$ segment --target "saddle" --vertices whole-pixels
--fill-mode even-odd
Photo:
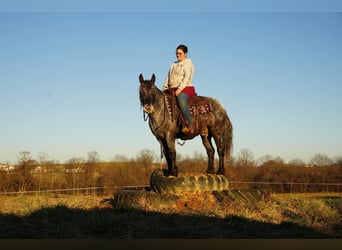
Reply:
[[[190,98],[189,102],[189,106],[190,112],[195,129],[200,127],[198,123],[198,117],[213,111],[212,107],[208,101],[204,96],[200,96],[195,93],[195,95]],[[179,125],[186,126],[186,121],[182,113],[179,108],[174,89],[170,90],[172,91],[165,91],[166,95],[165,96],[167,106],[169,113],[169,114],[173,120],[177,120],[179,124]]]

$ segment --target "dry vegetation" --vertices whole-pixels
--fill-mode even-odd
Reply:
[[[154,156],[148,151],[143,151],[138,157],[130,160],[118,157],[117,162],[100,162],[95,151],[90,153],[88,161],[77,158],[70,159],[68,163],[60,164],[52,161],[34,160],[24,151],[14,171],[10,172],[0,171],[0,224],[0,238],[49,239],[81,239],[85,238],[108,239],[185,239],[216,239],[221,238],[232,239],[241,238],[258,239],[283,238],[287,239],[300,238],[342,239],[342,195],[341,191],[342,175],[342,161],[325,161],[324,164],[307,167],[297,162],[285,163],[278,159],[269,159],[258,166],[248,154],[234,160],[225,172],[232,189],[268,189],[271,193],[270,198],[257,202],[218,202],[211,192],[184,194],[175,207],[156,210],[147,201],[142,199],[144,210],[114,208],[111,201],[115,192],[123,186],[148,185],[150,174],[161,165],[153,163]],[[178,163],[180,174],[204,173],[206,169],[206,158],[196,154],[194,158],[181,158]],[[59,190],[52,193],[47,190]]]
[[[102,195],[107,194],[122,186],[147,185],[149,184],[150,175],[155,169],[160,168],[160,164],[153,163],[151,158],[143,160],[133,160],[125,162],[98,162],[72,161],[68,163],[60,164],[39,164],[35,162],[28,161],[24,161],[17,165],[14,171],[10,172],[0,171],[0,193],[68,189],[73,194],[78,194],[81,192],[88,194],[92,193],[91,188],[98,187],[103,187],[96,189],[96,195]],[[283,163],[271,160],[259,166],[250,163],[236,162],[226,169],[226,176],[230,182],[232,188],[244,189],[255,188],[269,189],[273,192],[281,193],[292,192],[342,192],[342,163],[335,163],[331,165],[306,167]],[[180,175],[205,173],[207,165],[206,158],[185,158],[179,162],[179,171]],[[265,185],[265,183],[279,183],[276,185]],[[79,191],[81,189],[89,188],[89,190],[83,191]],[[168,168],[164,163],[163,168]],[[36,171],[38,165],[40,171]]]
[[[157,211],[146,203],[145,210],[122,209],[114,208],[109,201],[112,197],[102,197],[90,195],[66,195],[58,194],[7,196],[0,197],[1,206],[0,211],[0,238],[96,238],[126,239],[133,238],[167,239],[186,238],[228,238],[291,238],[342,238],[341,216],[342,208],[342,193],[282,194],[272,194],[268,199],[255,203],[250,203],[239,201],[222,203],[218,203],[210,192],[204,193],[187,193],[177,204],[176,208]]]

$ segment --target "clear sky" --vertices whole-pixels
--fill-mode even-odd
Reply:
[[[50,159],[66,162],[73,157],[87,157],[88,152],[96,150],[103,161],[112,160],[117,155],[135,157],[141,150],[148,149],[159,155],[159,145],[143,118],[138,95],[139,73],[148,79],[154,73],[157,79],[156,84],[161,87],[172,62],[176,60],[175,49],[180,43],[189,47],[188,58],[192,59],[195,66],[194,84],[198,94],[215,97],[226,107],[234,128],[233,142],[234,146],[233,155],[237,155],[241,149],[250,149],[256,158],[268,155],[282,158],[286,161],[297,158],[307,161],[317,153],[324,154],[332,158],[342,155],[342,9],[337,0],[332,7],[322,4],[330,1],[312,1],[307,12],[304,3],[295,9],[293,1],[283,1],[280,9],[275,5],[265,5],[266,11],[259,4],[240,9],[229,1],[218,1],[218,8],[206,1],[189,1],[185,6],[175,1],[169,8],[159,5],[149,8],[145,4],[165,1],[133,1],[133,9],[129,9],[128,1],[121,5],[114,1],[93,1],[104,5],[91,5],[91,1],[37,1],[21,6],[14,1],[0,1],[0,163],[16,163],[18,152],[29,151],[35,159],[38,153],[45,152]],[[182,146],[177,145],[177,150],[180,155],[206,154],[200,138],[196,137]],[[272,1],[256,1],[267,4]]]

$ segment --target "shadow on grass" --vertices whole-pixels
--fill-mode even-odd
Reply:
[[[218,218],[196,215],[192,215],[166,214],[154,212],[146,212],[138,210],[107,208],[89,210],[85,210],[63,206],[59,206],[51,208],[43,208],[29,215],[21,217],[12,215],[0,215],[0,239],[7,239],[120,239],[233,239],[328,239],[333,237],[309,228],[304,227],[291,223],[274,224],[268,223],[264,223],[235,216],[229,216],[225,218]]]

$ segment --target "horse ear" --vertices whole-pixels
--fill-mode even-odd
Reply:
[[[154,85],[156,78],[154,72],[151,79],[152,84],[153,83]]]
[[[142,74],[139,75],[139,80],[141,84],[144,82],[144,79]]]

